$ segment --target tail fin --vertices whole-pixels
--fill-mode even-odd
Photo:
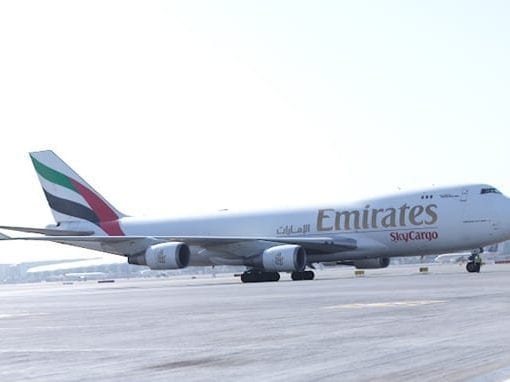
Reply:
[[[107,201],[51,150],[29,153],[47,200],[57,223],[77,221],[87,221],[99,227],[108,235],[119,236],[125,235],[119,225],[118,219],[124,216]]]

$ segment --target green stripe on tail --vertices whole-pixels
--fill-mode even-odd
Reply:
[[[77,192],[70,179],[65,175],[57,171],[50,168],[38,161],[34,157],[30,156],[37,173],[44,178],[50,182],[54,183],[67,188],[75,192]]]

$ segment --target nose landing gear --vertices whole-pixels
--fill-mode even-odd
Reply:
[[[478,248],[480,249],[473,250],[466,265],[466,270],[471,273],[479,273],[481,268],[482,260],[480,255],[483,251],[483,248]]]

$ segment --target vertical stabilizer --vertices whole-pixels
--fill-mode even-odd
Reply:
[[[118,219],[124,216],[86,182],[72,169],[51,150],[30,153],[31,159],[54,217],[57,223],[70,222],[78,220],[90,222],[99,227],[108,235],[117,236],[124,235],[119,223]]]

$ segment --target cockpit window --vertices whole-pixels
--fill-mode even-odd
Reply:
[[[502,193],[495,188],[482,188],[481,190],[481,194],[487,194],[491,193],[500,194]]]

